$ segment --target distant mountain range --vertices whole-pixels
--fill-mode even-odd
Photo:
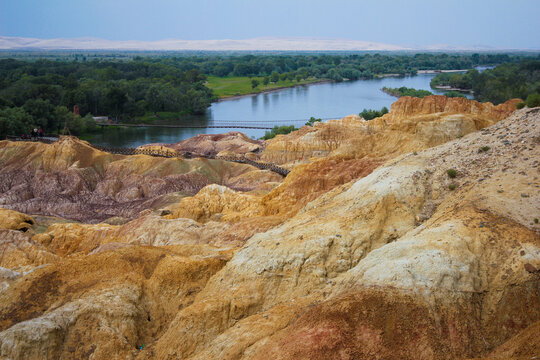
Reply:
[[[423,47],[411,47],[364,41],[341,39],[307,38],[292,37],[288,38],[275,38],[269,37],[240,40],[227,39],[223,40],[187,40],[169,39],[154,41],[140,41],[136,40],[116,41],[94,38],[64,38],[46,39],[0,36],[0,50],[112,50],[167,51],[195,50],[218,51],[240,51],[244,50],[261,51],[367,51],[371,50],[380,51],[403,51],[420,50],[435,51],[439,50],[450,51],[491,51],[504,49],[484,46],[463,47],[446,45],[438,45]]]

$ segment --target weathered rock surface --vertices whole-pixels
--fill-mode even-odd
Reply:
[[[39,143],[16,143],[0,141],[0,206],[28,213],[56,216],[88,222],[96,222],[112,217],[132,218],[145,209],[158,208],[175,201],[184,196],[196,194],[200,189],[209,184],[220,184],[243,190],[253,190],[266,180],[279,181],[279,175],[267,171],[261,172],[252,166],[215,160],[200,159],[186,160],[175,158],[160,158],[143,155],[130,156],[112,155],[93,148],[87,143],[71,137],[64,137],[58,142],[50,145]],[[241,176],[251,172],[260,173],[260,181],[250,184]],[[247,178],[256,176],[252,174]]]
[[[421,98],[402,97],[391,106],[390,112],[382,117],[370,121],[366,121],[355,115],[322,123],[315,123],[314,127],[306,126],[288,135],[279,135],[267,142],[261,157],[263,161],[281,164],[307,162],[311,158],[318,158],[333,155],[361,158],[367,156],[374,158],[386,158],[409,152],[417,151],[438,145],[493,124],[507,116],[515,110],[515,104],[520,100],[510,100],[503,104],[495,106],[490,103],[480,103],[462,98],[448,98],[444,96],[430,96]]]
[[[29,229],[35,222],[32,217],[22,213],[15,211],[0,208],[0,229],[16,230],[25,231]]]
[[[169,144],[168,146],[176,150],[183,152],[189,152],[204,155],[216,155],[221,152],[231,152],[237,154],[241,154],[257,152],[263,149],[264,145],[263,141],[251,139],[243,133],[239,132],[230,132],[222,134],[200,134],[196,136],[175,144]]]
[[[537,266],[540,261],[539,227],[531,220],[540,210],[540,197],[538,177],[538,115],[519,113],[490,128],[436,148],[398,158],[354,183],[334,189],[310,203],[295,216],[280,226],[252,237],[210,281],[191,307],[181,310],[152,350],[160,358],[176,357],[189,358],[324,358],[333,353],[342,353],[341,358],[368,358],[378,353],[382,359],[398,353],[405,358],[451,358],[484,355],[540,318],[540,278],[524,269],[525,262]],[[295,318],[302,307],[328,298],[328,320],[323,316],[324,302],[310,314],[316,319],[295,324]],[[413,329],[421,318],[424,324],[414,334],[415,342],[400,338],[396,329]],[[271,321],[273,308],[286,305],[295,309],[278,322]],[[299,330],[313,345],[321,339],[323,348],[293,345]],[[333,323],[334,319],[349,317],[358,312],[358,322]],[[272,328],[258,332],[252,317]],[[454,167],[460,175],[452,181],[445,172]],[[353,300],[340,300],[352,291]],[[492,146],[488,152],[478,151],[482,146]],[[505,145],[497,136],[503,136],[511,145]],[[457,189],[452,191],[448,187],[454,181]],[[528,197],[520,196],[524,189],[528,189]],[[507,206],[500,206],[503,199],[509,199]],[[519,149],[519,160],[512,158]],[[285,327],[283,335],[276,332]],[[480,175],[486,180],[478,181]]]
[[[67,259],[60,263],[47,265],[13,282],[0,296],[0,357],[13,359],[60,358],[82,359],[91,357],[100,359],[133,357],[139,347],[149,343],[165,329],[172,316],[180,309],[189,305],[211,275],[221,268],[228,257],[210,248],[155,248],[132,246],[110,251],[101,252],[81,259]]]
[[[540,319],[540,272],[532,269],[540,269],[540,217],[540,111],[526,108],[499,122],[509,109],[466,101],[446,102],[436,97],[431,101],[408,100],[417,105],[393,107],[393,117],[375,119],[370,125],[391,128],[392,135],[381,135],[377,140],[385,143],[344,141],[325,157],[296,166],[279,186],[271,177],[257,183],[258,190],[243,193],[222,185],[206,185],[195,195],[163,203],[159,212],[149,210],[123,225],[54,223],[43,229],[38,216],[32,225],[26,215],[12,212],[0,233],[1,257],[0,270],[0,358],[277,359],[430,359],[530,357],[539,356],[536,336]],[[118,177],[142,165],[132,156],[114,170]],[[343,137],[355,131],[356,119],[342,119]],[[248,171],[226,179],[242,178],[248,185],[257,175]],[[465,128],[473,132],[439,146],[421,150],[455,137]],[[317,132],[317,128],[302,128],[296,135]],[[147,165],[138,174],[153,172],[156,167]],[[376,153],[371,158],[361,154],[370,148]],[[391,130],[373,129],[373,133],[386,134]],[[448,169],[455,169],[457,176],[450,178]]]

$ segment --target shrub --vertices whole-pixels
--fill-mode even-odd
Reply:
[[[457,171],[454,169],[448,169],[447,172],[448,177],[453,178],[455,178],[457,175]]]
[[[459,97],[466,98],[466,96],[458,91],[448,91],[447,93],[446,91],[444,95],[447,97]]]
[[[490,147],[488,146],[485,146],[481,147],[478,151],[479,153],[484,152],[486,152],[490,150]]]
[[[524,102],[520,102],[516,104],[516,109],[521,109],[525,107],[526,105],[526,103]]]
[[[264,136],[260,139],[267,140],[274,138],[276,135],[283,134],[287,134],[298,129],[294,127],[294,125],[287,126],[287,125],[280,126],[275,126],[270,130],[272,131],[266,131]]]
[[[454,184],[449,184],[448,187],[448,189],[452,191],[456,189],[456,185]]]
[[[388,113],[388,108],[384,107],[381,110],[365,109],[361,112],[360,111],[359,116],[366,120],[371,120],[375,118],[380,117],[387,113]]]
[[[534,223],[538,224],[539,223],[539,219],[538,218],[534,218]]]
[[[308,126],[313,126],[315,122],[321,122],[322,120],[323,119],[319,118],[312,117],[308,120],[309,121],[304,124]]]
[[[528,96],[526,100],[526,104],[529,108],[536,107],[540,106],[540,94],[536,93],[533,93]]]

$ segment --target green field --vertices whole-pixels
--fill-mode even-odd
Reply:
[[[255,93],[259,93],[263,91],[312,83],[320,82],[322,80],[313,78],[309,79],[305,79],[298,82],[294,80],[280,80],[275,83],[270,82],[268,85],[262,85],[263,77],[222,77],[208,76],[206,85],[213,90],[215,94],[220,98],[250,94]],[[256,88],[252,88],[252,79],[257,79],[260,83]]]

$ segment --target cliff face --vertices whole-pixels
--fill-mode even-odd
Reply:
[[[296,166],[281,184],[275,178],[259,179],[253,169],[226,178],[247,185],[255,181],[256,189],[244,193],[216,183],[205,186],[196,194],[163,202],[160,211],[143,210],[135,219],[123,224],[44,223],[43,218],[0,209],[0,357],[13,358],[274,359],[448,359],[493,356],[540,356],[536,338],[540,313],[540,226],[534,218],[540,218],[539,128],[540,112],[526,108],[478,132],[484,121],[498,121],[493,115],[472,113],[479,106],[473,102],[446,102],[444,106],[436,101],[431,106],[439,113],[424,113],[406,117],[407,110],[392,111],[389,115],[367,123],[351,117],[293,133],[301,147],[306,136],[317,138],[334,125],[345,140],[359,128],[371,126],[378,140],[404,139],[404,144],[368,143],[379,153],[372,157],[360,156],[364,148],[347,139],[327,156]],[[148,159],[144,156],[120,157],[99,153],[80,160],[76,151],[70,161],[49,160],[49,169],[71,169],[77,160],[98,173],[118,177],[139,175],[138,185],[157,180],[192,161],[168,163],[167,159]],[[432,148],[402,153],[411,144],[428,145],[455,136],[464,124],[470,124],[472,133]],[[4,159],[21,150],[8,143],[1,143]],[[38,154],[29,164],[42,164]],[[456,170],[456,178],[448,177],[448,169]]]
[[[391,106],[390,112],[382,117],[367,122],[354,115],[338,120],[334,120],[323,123],[316,123],[314,127],[304,127],[298,131],[269,140],[262,155],[262,160],[282,164],[292,163],[291,165],[304,162],[310,159],[329,156],[362,157],[393,157],[403,153],[417,151],[438,145],[493,124],[507,116],[515,110],[515,104],[520,100],[511,100],[495,107],[490,103],[481,103],[461,98],[448,98],[444,96],[430,96],[423,98],[402,97]]]

